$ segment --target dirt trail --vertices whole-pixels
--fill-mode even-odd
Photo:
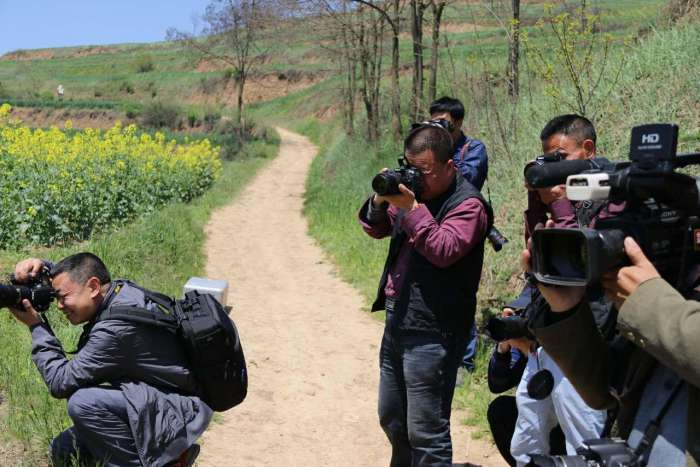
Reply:
[[[230,286],[228,301],[234,308],[232,313],[241,334],[249,366],[250,382],[248,398],[243,404],[224,414],[210,428],[202,440],[203,447],[198,466],[247,466],[270,465],[299,466],[387,466],[391,449],[377,421],[378,350],[383,326],[367,314],[360,294],[337,277],[331,264],[307,233],[307,223],[302,214],[304,183],[316,149],[305,137],[278,128],[282,140],[279,156],[261,171],[233,203],[215,212],[207,228],[207,277],[228,279]],[[470,440],[467,429],[457,421],[465,415],[456,413],[452,419],[456,462],[469,461],[477,465],[502,465],[494,448],[487,443]]]

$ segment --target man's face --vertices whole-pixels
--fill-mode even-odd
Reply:
[[[80,324],[89,321],[95,314],[98,308],[99,302],[98,297],[100,293],[100,289],[99,280],[94,277],[90,278],[86,283],[82,285],[72,280],[68,273],[65,272],[58,275],[52,279],[52,285],[57,294],[57,306],[64,314],[69,321],[74,325]]]
[[[457,142],[461,134],[461,128],[463,123],[463,119],[457,120],[454,119],[449,112],[444,112],[442,113],[435,113],[430,116],[431,120],[442,119],[447,120],[452,126],[451,136],[454,142]]]
[[[417,155],[413,156],[406,155],[406,159],[411,166],[417,169],[421,172],[422,189],[420,193],[421,200],[428,200],[436,198],[445,192],[455,180],[455,172],[452,159],[442,163],[436,160],[432,151],[427,150]]]
[[[587,139],[582,142],[578,142],[574,137],[562,134],[555,134],[546,140],[542,141],[543,154],[549,154],[559,152],[567,160],[577,160],[595,158],[595,145],[592,140]]]

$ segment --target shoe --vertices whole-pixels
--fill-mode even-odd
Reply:
[[[198,456],[200,451],[200,446],[197,444],[193,444],[178,457],[178,459],[171,463],[167,464],[168,467],[191,467]]]

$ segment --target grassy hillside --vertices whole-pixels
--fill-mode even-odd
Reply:
[[[73,47],[12,52],[0,57],[0,100],[9,99],[16,104],[32,106],[62,106],[131,109],[158,99],[196,108],[223,108],[234,105],[234,83],[227,65],[203,59],[179,43],[163,43]],[[330,53],[322,42],[325,38],[314,30],[307,21],[291,19],[266,31],[266,39],[258,49],[264,58],[254,71],[246,98],[251,102],[266,102],[289,93],[294,93],[332,77],[335,69]],[[492,67],[502,71],[507,47],[503,25],[508,23],[507,2],[479,1],[457,1],[446,9],[442,35],[450,45],[450,51],[442,47],[440,51],[443,67],[442,80],[455,79],[447,62],[454,61],[460,74],[467,63],[473,68]],[[606,17],[605,30],[618,37],[632,33],[655,19],[664,0],[591,0],[588,4]],[[542,16],[545,1],[526,1],[522,7],[522,23],[527,29]],[[401,37],[401,54],[404,65],[411,62],[411,40],[406,31]],[[58,102],[54,92],[59,83],[65,87],[65,98]],[[430,28],[426,23],[426,43]]]

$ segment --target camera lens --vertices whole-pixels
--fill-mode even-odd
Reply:
[[[555,276],[562,276],[570,278],[582,279],[586,278],[587,264],[586,242],[582,242],[583,238],[575,235],[564,235],[551,238],[549,242],[544,245],[543,256],[545,260],[546,273]]]
[[[394,170],[389,170],[376,175],[372,181],[372,188],[377,194],[381,196],[399,193],[398,184],[399,186],[399,181],[397,175]]]

